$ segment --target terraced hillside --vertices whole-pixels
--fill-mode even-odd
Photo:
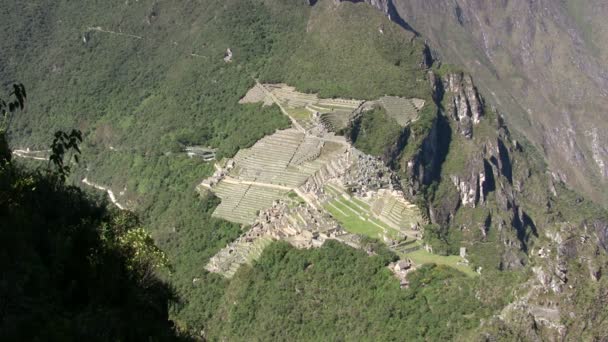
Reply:
[[[389,225],[402,231],[410,234],[414,233],[415,235],[419,235],[413,232],[418,225],[423,222],[420,211],[417,206],[405,200],[403,195],[395,194],[385,190],[380,190],[370,201],[372,212]]]
[[[210,189],[223,200],[214,212],[213,216],[243,224],[251,224],[257,215],[258,211],[269,208],[275,200],[283,198],[286,193],[299,187],[330,162],[346,152],[347,146],[338,144],[334,142],[326,142],[318,138],[307,135],[294,129],[287,129],[275,133],[260,140],[250,148],[239,151],[235,157],[229,162],[232,166],[220,180]]]
[[[232,222],[244,224],[251,224],[253,218],[255,218],[260,210],[270,207],[274,201],[283,197],[289,191],[251,184],[242,184],[237,182],[221,181],[213,190],[217,196],[222,200],[220,204],[214,211],[213,216],[225,219]]]
[[[286,84],[262,84],[256,83],[238,103],[262,103],[268,105],[274,102],[278,104],[307,131],[314,129],[317,124],[316,120],[320,121],[327,129],[333,132],[339,132],[346,128],[353,117],[355,111],[365,103],[370,107],[377,103],[385,109],[388,115],[403,127],[416,120],[419,112],[425,106],[425,100],[416,98],[406,98],[395,96],[384,96],[375,101],[366,101],[336,98],[324,99],[313,93],[305,93],[298,91],[293,87]]]
[[[330,130],[337,131],[345,127],[354,112],[363,102],[359,100],[339,99],[341,98],[323,99],[319,98],[316,94],[309,94],[296,91],[296,89],[285,84],[269,84],[264,86],[275,100],[284,106],[292,117],[296,118],[305,129],[309,129],[313,128],[315,124],[314,119],[317,114]]]
[[[387,114],[395,120],[400,126],[405,126],[417,119],[418,113],[424,105],[425,101],[420,99],[407,99],[394,96],[383,96],[378,101],[385,110]]]
[[[421,237],[419,227],[424,221],[418,208],[414,205],[404,200],[402,195],[386,190],[381,190],[366,198],[351,196],[337,183],[328,183],[324,188],[326,196],[323,202],[324,208],[332,214],[343,225],[345,229],[353,233],[365,235],[387,241],[397,241],[407,237],[415,240]]]
[[[301,185],[316,172],[333,159],[346,151],[347,146],[338,144],[334,142],[326,142],[321,139],[310,136],[293,129],[277,131],[277,132],[260,140],[252,148],[239,151],[234,158],[235,168],[230,172],[230,176],[248,181],[266,183],[291,188],[295,188]]]

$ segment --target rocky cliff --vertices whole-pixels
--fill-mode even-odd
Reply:
[[[608,200],[604,191],[597,184],[608,185],[608,138],[600,133],[608,130],[604,117],[608,109],[608,48],[599,42],[608,40],[608,30],[601,19],[608,14],[608,4],[598,0],[582,2],[578,1],[485,1],[461,0],[449,2],[417,0],[395,0],[390,2],[398,15],[428,41],[437,56],[444,61],[462,66],[474,76],[489,101],[498,108],[508,122],[524,134],[547,156],[551,170],[569,185],[606,204]],[[387,14],[385,7],[373,4]]]
[[[594,204],[571,192],[557,175],[551,173],[536,150],[530,143],[516,139],[517,134],[511,132],[501,115],[487,106],[470,76],[460,73],[450,73],[441,77],[431,74],[429,78],[434,86],[436,99],[439,110],[435,121],[417,152],[401,160],[404,187],[420,198],[425,198],[428,217],[433,224],[426,227],[425,237],[433,246],[434,251],[454,253],[457,246],[467,246],[473,266],[483,269],[518,270],[533,274],[516,291],[515,298],[501,313],[478,329],[487,338],[523,335],[528,340],[564,340],[582,333],[587,339],[606,335],[605,328],[597,324],[597,318],[606,316],[602,309],[606,292],[606,280],[602,275],[608,265],[607,243],[608,237],[608,215]],[[585,332],[585,323],[594,326]],[[429,170],[441,170],[436,174]]]
[[[527,340],[566,340],[579,336],[591,339],[606,335],[607,331],[597,320],[607,316],[604,309],[607,281],[603,274],[608,266],[608,215],[597,206],[568,190],[558,175],[551,172],[533,146],[510,131],[502,116],[487,106],[470,76],[460,73],[450,73],[441,77],[431,73],[429,77],[434,89],[438,113],[415,153],[407,155],[407,143],[399,163],[404,187],[412,197],[424,198],[427,214],[432,224],[426,227],[425,238],[438,253],[454,253],[459,246],[467,246],[472,264],[478,269],[518,270],[518,274],[531,273],[516,289],[514,298],[499,314],[478,329],[481,339],[518,336]]]
[[[562,2],[521,0],[506,2],[497,0],[486,2],[463,0],[448,2],[417,0],[359,0],[354,2],[365,2],[375,7],[401,26],[423,36],[431,46],[435,56],[446,62],[462,66],[474,76],[482,86],[487,97],[505,116],[508,121],[544,152],[554,173],[570,186],[580,189],[596,201],[608,206],[608,196],[596,184],[608,185],[608,139],[600,133],[608,129],[602,118],[608,110],[608,47],[597,42],[608,40],[608,29],[601,19],[608,15],[608,5],[598,0],[583,2],[570,0]]]

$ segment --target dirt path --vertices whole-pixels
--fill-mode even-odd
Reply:
[[[44,161],[48,161],[48,158],[46,158],[30,155],[32,154],[47,153],[50,151],[37,151],[23,150],[17,149],[19,150],[13,150],[12,153],[14,155],[21,158],[37,160]]]
[[[138,39],[143,39],[143,37],[135,35],[119,32],[114,31],[106,30],[100,27],[88,27],[89,32],[90,31],[94,31],[111,34],[123,36]]]
[[[274,103],[278,106],[283,113],[285,115],[290,118],[294,127],[295,128],[299,131],[308,135],[307,131],[299,124],[295,118],[293,118],[283,106],[275,95],[267,89],[257,80],[256,79],[256,84],[264,91],[266,95],[272,99]]]
[[[92,182],[88,181],[89,180],[85,177],[82,181],[82,183],[95,188],[99,190],[107,192],[108,195],[112,203],[122,210],[123,210],[127,209],[117,201],[115,196],[112,190]]]
[[[227,183],[232,184],[238,184],[251,185],[263,187],[272,188],[280,190],[290,191],[294,190],[294,188],[277,185],[275,184],[258,182],[254,181],[247,181],[236,179],[232,177],[228,176],[227,176],[222,179]]]

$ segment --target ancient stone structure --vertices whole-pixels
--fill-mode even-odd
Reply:
[[[278,131],[261,139],[250,148],[241,150],[233,158],[216,164],[216,172],[199,185],[201,192],[211,191],[222,200],[212,216],[251,226],[247,232],[215,255],[206,266],[207,270],[231,277],[241,265],[249,263],[259,257],[266,245],[275,240],[287,241],[298,248],[320,247],[327,239],[335,239],[356,248],[360,248],[360,236],[350,233],[325,210],[329,202],[336,201],[350,205],[348,214],[378,229],[387,244],[392,245],[407,238],[417,239],[421,218],[418,208],[405,200],[399,181],[392,171],[378,158],[367,155],[350,145],[343,137],[335,136],[330,130],[347,124],[354,112],[360,111],[366,102],[342,99],[320,99],[314,94],[301,93],[284,84],[266,85],[257,83],[239,102],[244,103],[263,102],[267,104],[275,102],[292,121],[294,128]],[[386,104],[404,125],[416,118],[409,114],[416,113],[425,101],[385,97]]]
[[[232,62],[233,54],[232,50],[229,48],[228,47],[224,55],[224,62],[228,63],[231,62]]]
[[[405,288],[409,287],[409,282],[407,278],[408,273],[413,272],[416,268],[413,262],[409,258],[404,260],[398,260],[397,262],[391,263],[388,266],[389,270],[400,280],[400,284],[401,288]]]
[[[273,240],[281,240],[286,241],[298,248],[306,248],[319,247],[328,239],[337,239],[354,247],[358,247],[358,239],[345,231],[324,211],[317,209],[306,203],[297,204],[289,200],[274,201],[272,207],[260,213],[249,231],[227,246],[209,260],[206,269],[212,272],[220,273],[227,277],[231,277],[241,265],[249,263],[260,255],[264,247]]]
[[[196,146],[189,146],[184,148],[185,151],[187,155],[191,158],[200,158],[207,162],[215,160],[216,156],[216,149],[206,147]]]

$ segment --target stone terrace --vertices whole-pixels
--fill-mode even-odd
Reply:
[[[345,127],[354,112],[364,101],[335,98],[336,99],[321,99],[315,94],[307,94],[296,91],[294,87],[291,87],[284,84],[267,84],[263,85],[288,111],[291,109],[305,109],[311,113],[320,113],[324,124],[332,131],[336,131]],[[309,124],[310,118],[304,119],[296,118],[303,127],[313,126]]]
[[[221,202],[212,215],[233,222],[244,224],[250,224],[260,210],[271,206],[275,199],[282,198],[288,191],[248,184],[233,183],[226,181],[221,181],[213,190],[217,196],[221,199]]]
[[[234,166],[226,175],[210,188],[222,201],[215,211],[214,216],[234,222],[245,224],[251,224],[259,211],[269,208],[275,200],[283,198],[287,192],[299,187],[333,160],[346,152],[347,147],[331,142],[325,142],[317,138],[308,136],[294,129],[287,129],[263,138],[250,148],[239,151],[231,162]]]
[[[405,200],[403,194],[398,191],[390,191],[382,189],[372,196],[370,200],[372,212],[384,222],[393,227],[410,236],[418,237],[419,223],[423,221],[419,208],[415,205],[410,203]]]
[[[378,101],[386,111],[388,115],[395,119],[403,128],[411,122],[416,120],[420,109],[424,106],[424,100],[416,99],[408,99],[392,96],[386,96],[379,99]]]

